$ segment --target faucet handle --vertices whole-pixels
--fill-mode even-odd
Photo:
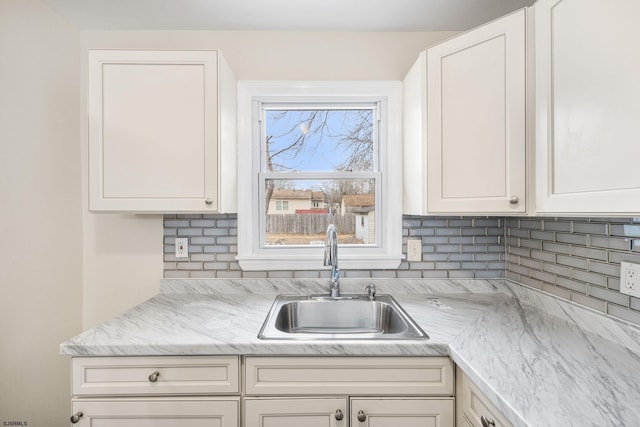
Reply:
[[[372,301],[375,300],[376,293],[376,289],[375,284],[371,283],[368,283],[363,289],[367,291],[369,299]]]

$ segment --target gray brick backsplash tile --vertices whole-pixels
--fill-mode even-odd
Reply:
[[[615,305],[616,304],[609,304],[607,307],[607,313],[611,315],[636,324],[640,324],[640,312]]]
[[[269,277],[267,278],[293,278],[294,276],[293,271],[269,271],[267,276]]]
[[[591,273],[575,269],[572,274],[574,279],[588,283],[594,285],[602,287],[606,287],[606,276],[604,276],[599,274]]]
[[[590,236],[589,245],[592,246],[619,250],[626,251],[630,250],[630,242],[628,239],[611,237],[597,236],[594,235]]]
[[[571,250],[571,254],[575,256],[606,261],[608,257],[606,250],[594,249],[578,246],[572,246]]]
[[[376,277],[395,278],[491,278],[506,277],[622,319],[640,324],[640,300],[619,293],[619,265],[621,261],[640,263],[640,219],[624,218],[607,218],[429,217],[406,215],[402,221],[403,249],[406,253],[406,239],[421,238],[423,262],[403,261],[397,270],[342,270],[343,277],[365,278]],[[242,271],[235,259],[237,252],[237,218],[235,214],[178,215],[164,215],[163,246],[164,277],[169,278],[241,278],[268,278],[273,277],[302,278],[328,278],[328,271]],[[190,258],[175,258],[175,237],[187,237],[189,241]],[[639,244],[632,247],[632,239],[637,239]]]
[[[542,262],[540,261],[528,258],[522,258],[519,263],[520,265],[531,268],[539,270],[542,270]]]
[[[562,277],[556,277],[556,284],[558,285],[574,291],[586,294],[588,285],[580,282]]]
[[[620,266],[616,264],[610,264],[601,262],[593,261],[589,261],[589,270],[593,272],[599,273],[604,275],[616,277],[620,277]]]
[[[169,220],[165,219],[164,222],[164,228],[170,228],[168,229],[175,228],[186,228],[190,226],[190,221],[188,220],[178,220],[172,219],[174,220]]]
[[[584,269],[584,270],[588,269],[588,260],[565,255],[557,255],[557,263],[560,264],[577,268]]]
[[[606,312],[606,301],[584,295],[579,293],[572,293],[570,300],[593,309],[602,312]]]
[[[640,263],[640,254],[628,253],[613,251],[609,251],[609,263],[618,263],[623,262]]]
[[[570,222],[566,222],[555,220],[543,220],[543,230],[549,231],[570,232],[572,227]]]
[[[572,293],[568,290],[561,287],[556,286],[545,283],[542,283],[542,290],[544,291],[560,297],[562,298],[569,299],[571,294]]]
[[[586,246],[587,244],[587,235],[572,234],[558,233],[556,235],[556,241],[560,243],[566,243],[579,245]]]
[[[472,271],[458,270],[451,270],[453,271],[449,271],[448,277],[451,278],[474,278],[474,272]]]
[[[607,235],[609,231],[608,229],[609,225],[605,223],[592,223],[574,222],[573,225],[573,233],[596,234]]]
[[[610,225],[610,234],[614,236],[630,237],[631,238],[640,237],[640,225],[620,224]]]
[[[532,239],[541,240],[551,241],[555,241],[555,239],[556,233],[549,231],[543,231],[533,230],[529,232]]]
[[[556,261],[556,257],[558,257],[559,256],[554,253],[550,252],[536,251],[535,250],[530,252],[532,258],[535,259],[548,262],[555,263]]]
[[[630,303],[629,296],[616,291],[602,288],[595,286],[590,286],[588,290],[588,295],[591,296],[602,299],[606,301],[628,307]]]
[[[553,252],[561,254],[569,254],[571,253],[570,248],[571,250],[570,246],[564,244],[560,244],[548,242],[542,242],[542,249],[545,251]]]
[[[557,275],[567,277],[571,277],[571,269],[557,264],[545,263],[543,263],[542,268],[543,271],[551,273]]]
[[[215,227],[216,224],[214,220],[207,220],[199,219],[197,220],[191,220],[190,225],[192,227],[203,227],[201,228],[208,227]]]

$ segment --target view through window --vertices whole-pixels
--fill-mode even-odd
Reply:
[[[377,245],[378,234],[375,226],[379,223],[379,190],[380,176],[377,152],[377,103],[350,105],[336,104],[316,106],[293,104],[263,105],[261,161],[261,205],[264,213],[261,226],[263,248],[278,245],[323,245],[327,225],[333,222],[337,226],[340,245]]]

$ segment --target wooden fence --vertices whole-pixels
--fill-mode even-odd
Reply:
[[[303,214],[299,215],[291,214],[270,214],[266,216],[266,231],[269,233],[275,233],[314,234],[320,234],[325,233],[328,225],[332,223],[335,225],[339,234],[351,234],[355,233],[355,215],[351,213],[346,213],[345,215],[337,214],[331,216],[326,214]]]

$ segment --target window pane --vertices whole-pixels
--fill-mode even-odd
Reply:
[[[338,230],[338,239],[340,244],[357,245],[375,245],[375,179],[333,179],[331,180],[265,180],[265,204],[266,208],[265,223],[266,229],[265,242],[266,246],[279,245],[323,245],[327,226],[331,223],[335,224]]]
[[[374,171],[374,133],[373,109],[282,110],[267,110],[265,112],[265,126],[264,167],[267,172],[292,171]]]

